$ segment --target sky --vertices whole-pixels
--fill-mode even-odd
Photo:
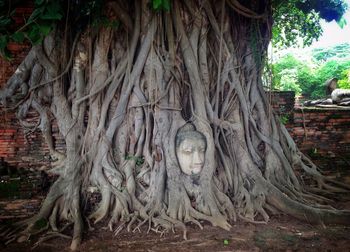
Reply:
[[[350,0],[346,0],[346,1],[348,5],[348,9],[344,16],[347,22],[347,26],[346,24],[342,29],[335,21],[330,22],[326,22],[322,19],[321,24],[323,29],[323,33],[319,41],[313,42],[312,46],[310,47],[314,48],[321,47],[326,47],[335,45],[348,42],[349,44],[350,42]]]

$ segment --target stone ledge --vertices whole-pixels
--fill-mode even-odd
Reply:
[[[343,106],[331,105],[318,105],[320,106],[300,107],[295,107],[294,110],[299,112],[300,111],[304,110],[305,111],[339,111],[350,111],[350,107]]]

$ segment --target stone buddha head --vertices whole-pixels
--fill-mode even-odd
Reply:
[[[195,129],[194,125],[188,123],[178,130],[176,137],[175,143],[176,151],[176,155],[180,168],[184,174],[189,175],[195,175],[199,174],[202,170],[204,165],[205,159],[206,145],[207,147],[205,136],[200,132]]]

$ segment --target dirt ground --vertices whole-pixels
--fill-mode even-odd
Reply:
[[[79,251],[105,252],[112,251],[134,252],[135,251],[155,252],[162,251],[166,252],[179,251],[298,251],[337,251],[350,251],[350,226],[318,226],[297,220],[286,215],[280,215],[278,216],[272,216],[268,224],[252,224],[241,221],[232,224],[231,232],[216,227],[212,227],[209,223],[203,222],[201,223],[204,229],[200,230],[198,226],[192,225],[187,225],[187,240],[183,240],[183,233],[179,230],[175,230],[175,233],[168,233],[161,237],[160,235],[152,232],[147,234],[147,226],[141,227],[141,232],[130,233],[124,230],[116,236],[105,227],[107,223],[102,223],[94,226],[95,231],[86,231]],[[48,241],[33,249],[34,244],[38,240],[33,240],[22,243],[12,243],[6,246],[0,241],[0,252],[17,252],[24,251],[47,252],[69,251],[70,239],[57,238]],[[331,195],[334,202],[333,206],[338,209],[345,209],[350,210],[350,193]],[[350,184],[350,173],[348,167],[344,170],[335,169],[333,164],[333,170],[328,174],[341,179],[342,181]],[[71,230],[67,230],[67,234],[71,234]]]
[[[299,221],[284,215],[273,217],[267,225],[259,225],[242,222],[238,222],[234,224],[230,232],[211,226],[207,223],[203,223],[204,229],[200,230],[197,226],[188,225],[188,239],[184,240],[181,230],[166,234],[162,237],[154,233],[146,233],[146,226],[141,231],[143,232],[129,233],[125,230],[115,236],[108,230],[104,229],[102,224],[97,226],[95,231],[86,232],[80,251],[92,251],[96,252],[113,251],[145,251],[149,252],[156,251],[264,251],[350,251],[350,227],[340,226],[329,226],[325,227],[317,226],[313,226],[307,223]],[[69,239],[57,238],[46,242],[33,249],[34,240],[23,243],[13,243],[7,246],[1,245],[0,250],[4,252],[30,251],[44,252],[69,251]]]

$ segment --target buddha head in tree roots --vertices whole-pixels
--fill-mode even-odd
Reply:
[[[205,136],[200,132],[195,129],[194,125],[188,123],[179,129],[177,133],[175,142],[176,152],[176,156],[181,170],[184,174],[189,175],[198,175],[202,171],[205,161],[205,154],[207,145]]]

